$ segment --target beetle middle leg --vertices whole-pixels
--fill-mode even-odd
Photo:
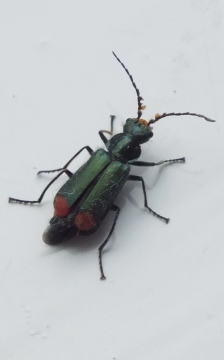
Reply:
[[[102,262],[102,251],[105,246],[108,242],[114,230],[120,211],[120,209],[117,205],[113,205],[111,208],[111,210],[116,212],[116,214],[111,228],[109,233],[107,237],[101,245],[98,250],[99,254],[99,264],[101,276],[100,280],[105,280],[106,278],[104,274]]]
[[[136,181],[140,181],[142,184],[143,193],[144,197],[144,205],[153,215],[166,222],[167,223],[168,223],[170,219],[162,216],[157,213],[154,211],[148,206],[147,197],[145,185],[143,178],[140,176],[133,175],[129,175],[128,180]]]
[[[129,175],[128,180],[139,181],[141,181],[142,185],[143,192],[144,196],[144,206],[155,216],[159,218],[167,223],[169,222],[169,218],[164,217],[158,214],[150,208],[149,207],[147,201],[147,197],[146,192],[145,185],[144,181],[142,177],[133,175]],[[156,166],[161,165],[167,163],[175,163],[179,162],[184,163],[185,161],[185,157],[181,157],[183,158],[171,159],[158,162],[154,162],[134,161],[130,161],[129,163],[130,165],[139,166]]]
[[[67,168],[68,165],[85,149],[89,152],[90,155],[92,155],[93,151],[89,146],[86,146],[81,149],[65,164],[63,168],[61,168],[53,170],[48,170],[40,171],[36,174],[45,173],[60,171],[60,173],[52,179],[48,185],[45,188],[37,200],[25,200],[9,197],[8,201],[11,203],[16,203],[28,205],[27,204],[40,204],[45,194],[48,189],[63,173],[67,174],[68,178],[72,176],[72,172],[70,172]]]
[[[185,157],[181,157],[183,158],[171,159],[158,162],[155,163],[155,162],[136,161],[130,161],[129,163],[130,165],[139,166],[156,166],[161,165],[167,163],[176,163],[178,162],[185,163],[186,160]]]
[[[68,176],[70,176],[70,171],[64,169],[56,176],[55,176],[45,188],[37,200],[23,200],[15,198],[9,197],[8,202],[13,203],[26,204],[24,205],[31,204],[37,204],[41,203],[42,200],[45,194],[48,189],[63,173],[67,173]]]
[[[69,170],[65,170],[68,166],[82,151],[86,149],[91,156],[93,152],[93,150],[88,146],[86,146],[82,148],[74,155],[73,156],[65,165],[61,168],[50,170],[46,170],[38,171],[37,175],[41,174],[42,173],[47,173],[58,172],[64,170],[65,174],[66,173],[70,178],[72,174]]]

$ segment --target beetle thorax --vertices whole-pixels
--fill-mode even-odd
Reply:
[[[141,149],[139,144],[134,141],[134,136],[130,134],[126,134],[120,133],[115,135],[108,141],[107,148],[109,152],[121,161],[126,163],[127,162],[131,160],[136,159],[140,156],[141,153]]]

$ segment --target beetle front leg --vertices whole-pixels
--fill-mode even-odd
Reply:
[[[166,160],[158,162],[154,163],[156,162],[152,162],[136,161],[131,162],[133,161],[130,161],[129,163],[130,165],[139,166],[156,166],[161,165],[167,163],[175,163],[179,162],[181,163],[185,163],[185,157],[180,158],[167,160]]]
[[[120,208],[118,206],[114,205],[113,205],[111,209],[112,211],[116,211],[116,213],[112,226],[108,235],[104,242],[101,245],[98,250],[99,254],[99,264],[101,276],[100,280],[105,280],[106,278],[104,274],[102,262],[102,251],[105,246],[108,242],[114,230],[120,211]]]
[[[91,156],[94,151],[88,146],[86,146],[82,148],[61,168],[50,170],[46,170],[38,171],[37,175],[41,174],[42,173],[49,173],[56,172],[64,170],[65,174],[66,173],[70,178],[72,174],[69,170],[65,171],[65,170],[68,166],[82,151],[86,149]]]
[[[162,216],[157,213],[154,211],[148,206],[147,197],[145,186],[145,185],[144,181],[142,177],[133,175],[129,175],[128,180],[136,181],[140,181],[142,184],[143,193],[144,197],[144,205],[153,215],[166,222],[167,223],[168,223],[170,219]]]
[[[110,131],[106,130],[100,130],[99,133],[101,139],[104,143],[106,145],[108,141],[108,140],[104,134],[105,133],[109,134],[111,137],[113,134],[113,129],[114,131],[113,127],[114,121],[116,118],[116,116],[114,115],[109,116],[111,117],[111,127]]]

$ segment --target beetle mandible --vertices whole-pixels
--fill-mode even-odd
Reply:
[[[128,118],[123,127],[123,133],[113,134],[113,127],[115,116],[111,114],[111,126],[110,131],[104,130],[99,131],[100,137],[105,145],[107,150],[101,149],[94,151],[88,146],[81,148],[63,167],[52,170],[43,170],[38,172],[38,174],[45,173],[58,172],[57,176],[55,176],[45,188],[38,199],[33,201],[17,199],[10,197],[9,202],[24,204],[40,204],[47,190],[64,172],[69,178],[65,184],[59,189],[54,199],[54,214],[43,234],[43,241],[50,245],[58,244],[67,240],[78,234],[87,235],[94,233],[99,227],[110,209],[116,213],[110,230],[106,238],[98,249],[101,280],[106,279],[103,268],[102,259],[102,252],[105,246],[108,242],[114,230],[121,209],[114,202],[127,180],[141,182],[144,199],[144,207],[148,209],[153,215],[167,223],[169,219],[160,215],[151,209],[148,205],[146,190],[144,181],[142,177],[137,175],[130,175],[130,166],[156,166],[168,163],[181,163],[185,162],[185,157],[155,162],[148,162],[136,160],[141,156],[141,145],[149,140],[153,135],[152,129],[151,125],[163,118],[170,116],[177,116],[188,115],[202,118],[210,122],[216,121],[203,115],[189,112],[179,113],[170,113],[156,114],[155,118],[148,121],[141,118],[143,111],[145,107],[142,103],[143,100],[131,74],[114,52],[112,53],[124,69],[129,77],[137,95],[138,110],[136,118]],[[89,160],[85,163],[74,173],[67,169],[69,165],[84,149],[90,154]],[[110,140],[103,134],[106,133],[110,135]]]

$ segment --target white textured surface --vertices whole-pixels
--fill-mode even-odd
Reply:
[[[40,0],[35,2],[21,1],[2,1],[0,5],[0,107],[1,185],[0,204],[1,208],[0,297],[0,359],[31,360],[41,359],[96,360],[190,360],[223,360],[224,356],[224,225],[223,218],[224,196],[224,125],[223,121],[224,63],[223,35],[224,31],[224,5],[222,0],[78,1],[60,1]],[[132,173],[143,175],[147,186],[149,205],[156,211],[171,218],[170,225],[165,225],[143,210],[143,197],[140,185],[128,183],[120,198],[115,202],[123,208],[114,235],[103,257],[107,282],[99,281],[97,249],[105,237],[113,218],[109,216],[97,234],[54,248],[46,246],[40,238],[52,214],[52,198],[65,177],[52,186],[41,205],[32,207],[7,204],[7,196],[31,199],[37,198],[52,176],[35,177],[37,170],[62,166],[81,147],[88,144],[94,149],[102,145],[97,130],[109,128],[109,114],[117,115],[116,130],[120,131],[122,122],[136,114],[136,95],[126,74],[110,53],[114,50],[131,72],[148,106],[143,116],[148,119],[158,112],[183,111],[199,112],[216,119],[216,123],[212,124],[196,118],[167,118],[154,125],[154,138],[142,148],[142,159],[150,161],[186,156],[187,162],[158,169],[133,169]],[[73,172],[88,156],[83,154],[69,167]]]

